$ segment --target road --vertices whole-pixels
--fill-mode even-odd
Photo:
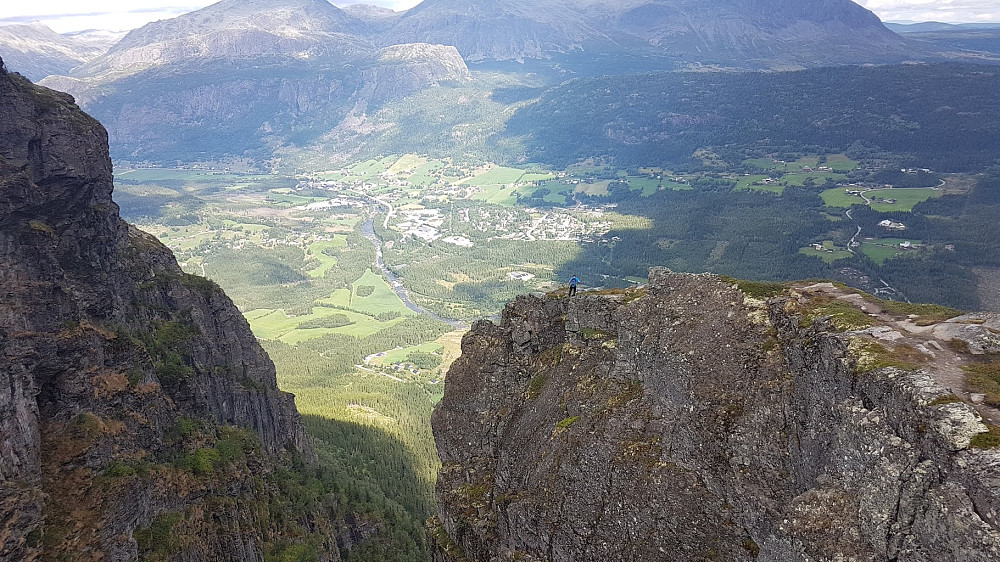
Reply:
[[[849,252],[854,253],[853,247],[855,243],[856,237],[861,234],[862,228],[859,226],[857,226],[857,231],[851,239],[848,244],[847,248]],[[848,212],[848,217],[850,218],[849,210]]]
[[[375,197],[375,201],[386,206],[387,208],[387,213],[383,223],[383,229],[388,229],[388,225],[389,221],[395,213],[395,211],[392,205],[389,201]]]

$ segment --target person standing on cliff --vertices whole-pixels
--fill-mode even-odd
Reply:
[[[574,275],[570,280],[569,297],[576,295],[577,291],[577,287],[580,280]]]

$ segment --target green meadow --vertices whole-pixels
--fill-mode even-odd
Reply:
[[[317,242],[309,245],[306,251],[307,258],[316,259],[319,263],[315,267],[305,272],[311,277],[316,278],[322,278],[328,270],[337,264],[337,258],[323,252],[328,249],[346,248],[347,244],[346,237],[341,236],[337,236],[334,240]]]
[[[827,263],[832,263],[838,260],[854,257],[854,254],[845,248],[836,246],[833,241],[829,240],[822,241],[823,250],[818,250],[811,246],[804,247],[799,249],[799,253],[804,255],[816,257]]]
[[[918,245],[922,241],[894,238],[888,238],[886,239],[863,240],[859,249],[873,261],[880,265],[884,264],[888,260],[897,256],[909,254],[915,254],[920,251],[917,249],[903,249],[899,245],[907,241]]]
[[[930,188],[896,188],[892,189],[873,190],[864,194],[872,201],[871,208],[879,212],[901,211],[910,212],[915,205],[932,198],[942,196],[944,192]],[[895,200],[895,203],[881,202],[877,201],[878,199],[887,200]]]

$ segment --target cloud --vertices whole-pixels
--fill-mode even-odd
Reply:
[[[939,21],[949,23],[984,22],[1000,22],[1000,0],[857,0],[857,2],[875,13],[884,21]]]
[[[35,2],[6,3],[0,10],[0,25],[6,24],[39,22],[61,33],[92,29],[122,31],[136,28],[152,21],[171,18],[210,5],[214,0],[150,0],[140,1],[104,0],[92,0],[86,4],[86,10],[81,10],[79,2],[62,0],[39,0]]]

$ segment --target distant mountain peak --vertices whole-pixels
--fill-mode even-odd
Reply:
[[[547,58],[561,53],[580,52],[606,53],[610,51],[667,57],[692,63],[718,63],[739,67],[783,66],[788,57],[801,67],[833,63],[875,62],[884,58],[904,58],[903,40],[885,28],[874,14],[849,0],[719,0],[711,2],[696,0],[620,0],[614,3],[594,0],[426,0],[401,16],[384,41],[407,42],[421,41],[455,45],[468,60],[511,60],[527,58]]]
[[[178,63],[195,63],[209,59],[318,58],[330,56],[345,58],[371,53],[373,47],[366,35],[369,31],[367,24],[324,0],[223,0],[205,8],[171,19],[154,22],[130,32],[103,57],[80,69],[78,76],[90,76],[104,74],[132,74],[149,68]]]

